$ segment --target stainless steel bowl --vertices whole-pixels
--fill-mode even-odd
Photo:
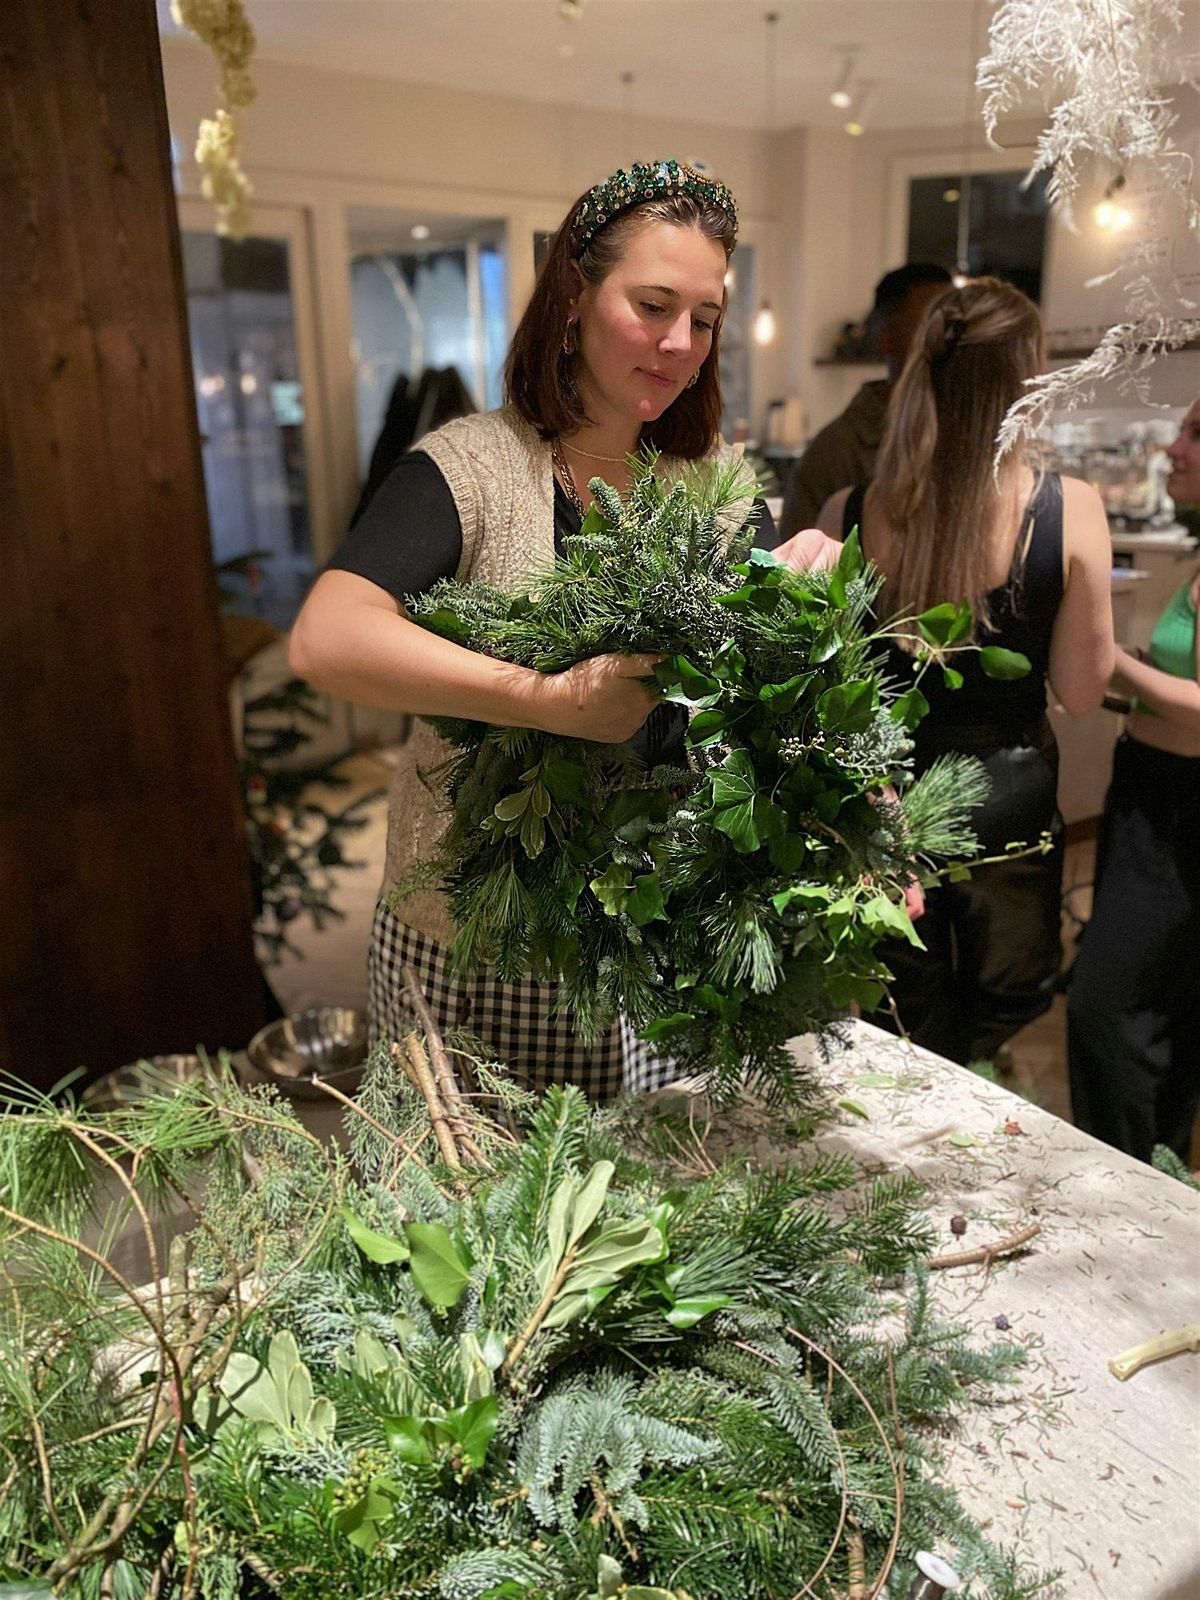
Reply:
[[[366,1021],[356,1010],[337,1006],[306,1011],[275,1021],[258,1032],[247,1046],[246,1054],[253,1069],[286,1094],[300,1099],[326,1099],[315,1079],[328,1081],[345,1094],[350,1094],[360,1083],[367,1053]]]
[[[86,1087],[80,1095],[80,1104],[95,1112],[109,1112],[140,1101],[150,1095],[174,1092],[185,1083],[205,1077],[212,1070],[196,1055],[173,1054],[142,1059],[113,1070]]]

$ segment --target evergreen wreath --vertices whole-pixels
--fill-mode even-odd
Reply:
[[[377,1051],[348,1119],[349,1153],[309,1135],[273,1091],[195,1083],[105,1116],[33,1098],[0,1121],[0,1590],[27,1600],[113,1596],[115,1600],[367,1600],[787,1600],[800,1591],[824,1599],[911,1582],[913,1552],[936,1542],[953,1550],[969,1600],[1023,1600],[1045,1583],[986,1540],[943,1479],[937,1442],[960,1410],[1013,1376],[1022,1351],[1002,1341],[977,1350],[933,1315],[922,1265],[932,1239],[911,1177],[876,1177],[856,1200],[841,1197],[857,1175],[841,1156],[754,1175],[742,1164],[672,1173],[628,1148],[576,1090],[525,1095],[497,1068],[476,1062],[477,1086],[498,1099],[519,1137],[468,1108],[440,1039]],[[912,1272],[903,1307],[879,1275]]]
[[[912,782],[910,732],[928,708],[918,682],[935,662],[953,687],[962,681],[949,658],[972,645],[966,604],[935,606],[916,619],[877,625],[871,609],[881,586],[852,533],[832,571],[792,573],[742,533],[752,491],[741,463],[696,467],[671,488],[660,484],[651,453],[637,462],[627,498],[594,478],[594,504],[562,556],[522,594],[446,580],[409,605],[413,619],[435,633],[503,660],[552,673],[604,652],[661,652],[656,675],[662,699],[690,710],[688,768],[643,768],[625,748],[447,718],[428,719],[458,750],[444,775],[453,815],[432,870],[396,887],[391,902],[401,917],[407,891],[443,882],[457,929],[452,958],[462,971],[490,964],[502,979],[561,977],[583,1033],[595,1037],[622,1010],[638,1030],[715,1094],[730,1093],[745,1074],[785,1097],[801,1088],[785,1040],[831,1026],[853,1002],[870,1011],[882,1000],[889,974],[881,947],[890,938],[921,942],[903,907],[904,884],[940,859],[968,856],[978,848],[967,821],[988,786],[979,762],[950,755]],[[905,636],[914,650],[912,682],[890,682],[880,647]],[[985,645],[981,665],[993,677],[1020,677],[1030,664],[1013,652]]]

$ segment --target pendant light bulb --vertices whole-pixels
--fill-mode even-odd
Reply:
[[[1102,198],[1093,209],[1092,215],[1095,226],[1103,231],[1119,231],[1128,227],[1133,221],[1131,212],[1124,206],[1117,203],[1115,198],[1124,189],[1126,180],[1123,173],[1118,173],[1105,188]]]
[[[849,110],[853,103],[852,84],[857,56],[857,47],[849,47],[844,51],[842,66],[835,86],[830,95],[830,103],[839,110]]]
[[[753,336],[755,343],[761,346],[767,346],[774,342],[777,332],[777,327],[775,315],[768,302],[764,301],[754,319],[753,328]]]

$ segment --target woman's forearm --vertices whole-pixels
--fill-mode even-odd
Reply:
[[[291,669],[322,691],[367,707],[408,712],[415,715],[447,715],[518,727],[540,727],[546,710],[548,679],[532,670],[503,663],[440,638],[384,606],[359,603],[333,613],[315,594],[298,618],[288,644]]]
[[[1200,683],[1164,672],[1118,646],[1112,683],[1114,687],[1136,698],[1144,705],[1162,717],[1190,728],[1200,729]]]

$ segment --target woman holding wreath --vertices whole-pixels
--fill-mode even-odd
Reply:
[[[559,228],[508,355],[504,408],[454,421],[424,438],[393,470],[305,601],[291,638],[291,667],[323,690],[361,704],[542,730],[609,743],[630,741],[648,765],[683,762],[681,711],[657,704],[648,680],[654,657],[607,654],[551,676],[503,663],[432,635],[406,618],[404,603],[447,576],[514,587],[577,531],[590,502],[589,479],[599,476],[623,493],[631,482],[627,457],[648,444],[661,453],[656,470],[669,480],[695,461],[729,456],[719,437],[718,351],[728,261],[737,239],[737,206],[725,184],[674,161],[634,165],[580,196]],[[441,1028],[465,1027],[531,1086],[572,1082],[597,1099],[656,1082],[653,1060],[620,1024],[590,1049],[577,1038],[570,1012],[557,1008],[556,984],[454,975],[447,960],[454,931],[442,893],[422,887],[389,907],[388,893],[434,855],[447,818],[430,776],[449,752],[428,725],[418,722],[404,749],[391,794],[386,875],[369,952],[369,1009],[373,1037],[405,1029],[402,967],[413,965]],[[825,541],[815,532],[790,541],[797,564],[823,558]],[[756,543],[771,548],[775,530],[762,502],[755,502]]]

